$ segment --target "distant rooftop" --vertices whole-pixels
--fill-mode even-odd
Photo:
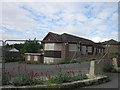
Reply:
[[[106,44],[120,44],[119,42],[113,39],[109,40],[101,43],[105,45]]]
[[[10,52],[18,52],[20,51],[15,48],[13,48],[8,51]]]

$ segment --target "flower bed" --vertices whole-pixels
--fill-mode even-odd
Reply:
[[[75,76],[74,71],[68,71],[67,73],[65,72],[61,72],[49,78],[48,82],[53,83],[58,83],[56,84],[61,83],[63,83],[75,81],[86,79],[88,79],[88,77],[84,74],[80,74],[76,75]]]

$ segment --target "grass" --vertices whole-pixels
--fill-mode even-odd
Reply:
[[[36,62],[32,61],[34,62],[28,61],[19,61],[19,63],[33,64],[37,64],[48,65],[54,65],[61,64],[65,64],[78,63],[90,61],[97,60],[98,60],[103,56],[97,55],[93,57],[89,57],[81,59],[68,60],[62,61],[58,63],[51,63],[47,64],[47,63]],[[108,56],[107,54],[104,58],[109,58],[113,58],[118,56],[118,54],[111,54],[113,55],[109,55],[109,57]]]
[[[67,64],[74,63],[78,63],[90,61],[97,60],[99,58],[89,58],[85,59],[79,59],[71,60],[63,61],[57,64]]]
[[[96,60],[99,58],[90,58],[86,59],[81,59],[69,60],[64,61],[57,63],[48,63],[50,64],[38,62],[34,62],[30,61],[32,62],[28,61],[19,61],[19,63],[32,64],[36,64],[49,65],[54,65],[61,64],[65,64],[78,63],[89,61]]]

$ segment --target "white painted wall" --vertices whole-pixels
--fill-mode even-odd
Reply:
[[[50,64],[51,63],[59,63],[61,60],[61,58],[54,58],[48,57],[44,57],[44,63]]]
[[[29,60],[30,62],[31,56],[28,55],[27,58],[28,62]]]
[[[86,46],[82,46],[82,54],[86,54]]]
[[[38,56],[34,56],[34,61],[38,61]]]
[[[57,50],[55,51],[59,50],[62,50],[62,44],[60,43],[45,43],[44,50],[55,50],[53,51]]]
[[[69,51],[77,51],[78,47],[77,49],[77,44],[69,44]]]

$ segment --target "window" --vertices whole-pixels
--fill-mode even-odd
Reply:
[[[57,58],[61,58],[61,51],[45,51],[44,54],[45,57],[50,57]]]

